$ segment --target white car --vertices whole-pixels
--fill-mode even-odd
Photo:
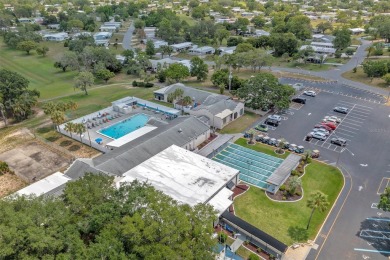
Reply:
[[[316,96],[316,92],[314,91],[304,91],[303,94],[307,96],[315,97]]]
[[[333,119],[335,119],[337,123],[339,123],[343,120],[342,119],[335,116],[331,116],[328,118]],[[326,117],[325,116],[325,118],[326,118]]]
[[[313,138],[318,139],[322,141],[325,141],[327,137],[326,135],[320,132],[312,132],[308,135],[311,135]]]
[[[279,122],[282,120],[281,116],[279,115],[273,114],[275,115],[269,115],[268,118],[274,120],[275,120]]]
[[[316,128],[312,130],[312,132],[316,132],[321,133],[327,136],[331,133],[327,130],[323,128]]]
[[[338,123],[336,119],[334,118],[328,117],[326,117],[321,121],[325,123],[328,122],[330,122],[335,124]]]

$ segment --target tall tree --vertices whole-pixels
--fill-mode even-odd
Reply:
[[[145,183],[134,182],[123,185],[117,189],[113,183],[113,177],[88,173],[79,180],[68,183],[61,197],[57,198],[43,196],[39,197],[17,197],[0,200],[0,228],[2,237],[0,241],[1,255],[4,259],[39,258],[52,259],[56,258],[65,259],[186,259],[192,260],[199,259],[215,259],[214,249],[216,241],[212,238],[215,213],[211,206],[202,204],[192,207],[181,204]]]
[[[146,47],[145,51],[146,55],[148,55],[150,57],[154,56],[156,52],[155,49],[154,42],[152,40],[148,40],[146,43]]]
[[[46,56],[46,55],[49,50],[50,49],[46,46],[42,46],[37,48],[36,49],[37,54],[42,56]]]
[[[74,130],[76,134],[79,134],[80,139],[81,143],[83,143],[82,136],[81,136],[86,130],[86,128],[84,124],[80,123],[76,123],[74,126]]]
[[[299,39],[303,41],[307,39],[310,39],[312,35],[312,31],[311,22],[309,18],[305,15],[299,15],[291,17],[288,21],[287,24],[288,31],[292,33]]]
[[[26,41],[19,42],[17,45],[17,49],[24,51],[29,55],[31,50],[33,50],[37,48],[38,46],[36,42],[30,40],[26,40]]]
[[[191,64],[190,73],[192,77],[196,76],[198,81],[204,81],[206,78],[207,80],[208,71],[208,67],[207,65],[201,58],[197,57],[193,57],[191,60]]]
[[[59,126],[60,125],[65,122],[65,116],[63,112],[58,110],[53,111],[50,115],[50,117],[53,123],[54,123],[54,126],[57,130]]]
[[[173,52],[173,48],[171,46],[167,45],[164,45],[160,47],[160,51],[162,56],[162,59],[166,53],[169,57],[170,57]]]
[[[309,229],[310,223],[315,210],[317,209],[318,211],[323,212],[328,208],[329,204],[328,200],[326,195],[318,191],[311,195],[307,202],[307,208],[308,206],[311,210],[312,209],[308,223],[306,229]]]
[[[332,31],[333,30],[333,26],[332,25],[329,21],[324,21],[326,22],[321,22],[317,25],[317,29],[323,33],[323,34],[328,30]]]
[[[333,41],[334,47],[337,49],[344,49],[351,45],[351,32],[350,30],[346,28],[341,28],[343,29],[336,29],[333,34],[335,37],[335,39]]]
[[[88,95],[87,88],[93,85],[95,80],[94,76],[91,72],[87,71],[81,71],[75,78],[75,85],[74,83],[75,88],[79,88],[81,90],[85,92],[85,95]]]
[[[189,69],[184,65],[180,63],[175,63],[171,65],[170,65],[168,69],[166,71],[166,76],[167,78],[175,80],[177,82],[178,82],[183,79],[188,77],[190,74]]]
[[[284,54],[284,53],[288,53],[292,57],[294,53],[298,52],[298,41],[294,34],[290,33],[272,33],[270,37],[270,42],[271,42],[274,49],[275,53],[276,56],[280,56]]]
[[[68,132],[69,132],[69,133],[72,139],[72,135],[74,131],[75,133],[76,125],[76,124],[70,121],[71,122],[67,122],[64,127],[64,130]]]
[[[283,85],[279,83],[277,78],[273,75],[269,73],[261,72],[254,77],[247,80],[240,89],[238,89],[237,93],[239,97],[245,100],[245,105],[253,109],[268,108],[273,105],[277,109],[284,109],[289,107],[290,98],[294,93],[294,89],[287,85]]]

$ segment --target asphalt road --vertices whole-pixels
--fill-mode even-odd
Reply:
[[[294,104],[283,117],[281,124],[276,128],[269,130],[269,137],[284,138],[289,142],[304,146],[308,150],[320,149],[321,155],[320,160],[337,166],[342,169],[345,179],[345,186],[340,196],[323,227],[316,238],[316,242],[319,246],[317,250],[313,248],[306,259],[386,259],[390,254],[390,214],[377,209],[373,204],[379,201],[378,193],[382,192],[386,186],[390,186],[390,108],[379,103],[380,100],[365,100],[360,98],[374,98],[371,93],[363,92],[356,92],[354,88],[344,87],[345,94],[352,93],[356,96],[351,97],[333,92],[326,91],[329,87],[324,87],[324,92],[317,86],[318,95],[314,97],[308,97],[307,105]],[[342,120],[338,127],[325,142],[317,140],[303,141],[306,134],[312,130],[314,125],[320,122],[327,115],[336,115]],[[347,140],[346,150],[329,142],[331,137],[341,137]],[[348,107],[351,111],[346,115],[333,112],[333,106],[341,106]],[[343,86],[331,86],[330,88],[343,88]]]
[[[123,49],[127,50],[129,49],[133,49],[131,45],[131,41],[133,36],[133,33],[135,29],[134,25],[134,21],[132,20],[130,25],[124,36],[122,44]]]

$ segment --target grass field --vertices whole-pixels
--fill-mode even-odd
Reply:
[[[368,85],[381,88],[387,88],[388,86],[384,80],[380,78],[374,78],[371,82],[371,78],[367,77],[365,73],[363,72],[363,68],[358,66],[357,71],[355,74],[353,71],[349,71],[342,74],[343,77],[347,79],[363,83],[367,85]]]
[[[311,239],[315,237],[337,197],[343,185],[343,176],[337,168],[317,162],[312,162],[306,169],[306,173],[302,178],[302,184],[304,192],[304,196],[302,200],[291,203],[273,202],[267,198],[264,191],[253,186],[243,195],[235,199],[234,204],[237,215],[241,218],[285,243],[289,245],[297,241]],[[308,199],[311,193],[316,191],[320,191],[327,195],[330,205],[325,212],[316,211],[313,216],[309,230],[305,230],[310,216],[311,210],[306,205]],[[263,145],[246,146],[255,150],[268,151],[267,153],[272,153],[274,148],[269,148]],[[260,149],[257,147],[264,146]]]
[[[256,114],[249,112],[245,112],[244,115],[229,124],[221,130],[220,129],[220,133],[225,134],[231,134],[244,132],[244,131],[258,120],[259,120],[260,116]]]

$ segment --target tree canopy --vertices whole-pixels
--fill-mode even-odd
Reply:
[[[247,106],[253,109],[266,108],[275,107],[275,109],[279,110],[288,108],[290,103],[290,98],[294,93],[294,89],[287,85],[283,85],[279,83],[277,78],[273,75],[269,73],[261,72],[254,77],[247,80],[240,89],[238,89],[237,93],[239,97],[244,99]]]
[[[178,82],[183,79],[188,77],[190,74],[189,69],[184,65],[180,63],[175,63],[171,65],[170,65],[168,69],[166,71],[166,76],[167,78],[175,80],[177,82]]]
[[[46,197],[21,197],[1,200],[0,223],[0,229],[2,236],[0,243],[0,258],[11,259],[31,258],[50,259],[203,259],[213,259],[214,255],[212,249],[215,243],[212,237],[213,230],[212,225],[215,216],[211,206],[201,204],[194,207],[180,204],[147,184],[135,181],[118,189],[113,186],[113,177],[102,175],[87,174],[81,179],[67,184],[63,194],[60,198]]]

